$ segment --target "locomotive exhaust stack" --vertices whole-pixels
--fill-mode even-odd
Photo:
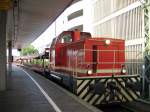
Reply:
[[[73,33],[73,42],[79,41],[80,39],[80,31],[76,29]]]

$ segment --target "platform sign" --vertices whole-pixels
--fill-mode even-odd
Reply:
[[[10,0],[0,0],[0,10],[9,10],[12,6],[12,1]]]

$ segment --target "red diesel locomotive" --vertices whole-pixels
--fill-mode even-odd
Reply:
[[[90,104],[95,105],[105,104],[117,102],[127,102],[132,101],[136,99],[141,95],[139,89],[135,89],[135,86],[139,80],[138,75],[128,75],[126,70],[125,61],[125,44],[124,40],[120,39],[104,38],[92,38],[90,33],[85,32],[81,32],[77,31],[65,31],[57,37],[53,39],[50,49],[50,64],[47,70],[45,69],[46,74],[52,78],[58,79],[62,84],[68,87],[70,91],[71,91],[85,101],[89,102]]]
[[[122,75],[126,72],[124,64],[125,60],[124,47],[124,40],[119,39],[105,38],[92,38],[90,34],[90,33],[85,32],[73,31],[64,31],[63,33],[53,40],[50,50],[50,62],[51,62],[50,66],[51,70],[59,72],[66,73],[67,75],[71,75],[77,77],[86,77],[103,76]]]

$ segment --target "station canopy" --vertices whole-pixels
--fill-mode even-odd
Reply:
[[[13,42],[13,47],[19,49],[31,43],[37,38],[48,28],[50,24],[52,24],[55,19],[74,1],[72,0],[14,0],[14,7],[13,9],[8,11],[7,30],[7,40],[10,40],[10,36],[12,38]]]

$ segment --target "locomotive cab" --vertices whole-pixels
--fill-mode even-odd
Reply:
[[[50,68],[53,70],[58,70],[56,69],[60,66],[64,66],[67,67],[68,62],[67,58],[68,59],[67,53],[68,48],[65,46],[70,45],[73,43],[75,43],[79,41],[83,40],[87,38],[91,38],[91,34],[86,32],[80,32],[76,30],[77,31],[66,31],[62,32],[59,36],[53,39],[50,49],[50,63],[51,61]]]

